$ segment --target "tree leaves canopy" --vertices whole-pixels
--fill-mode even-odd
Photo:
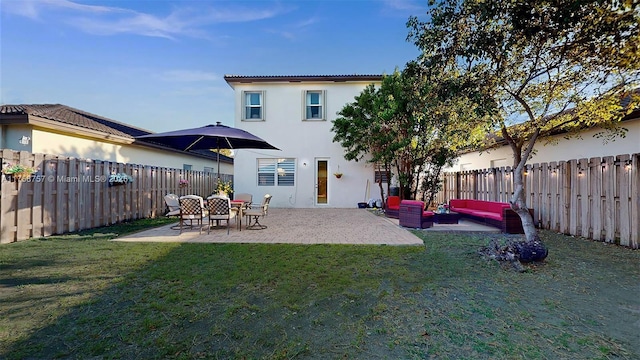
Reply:
[[[640,99],[633,91],[638,85],[640,63],[639,34],[640,14],[634,1],[577,1],[565,0],[524,2],[513,0],[431,1],[430,22],[421,22],[412,17],[408,23],[410,30],[409,39],[424,51],[418,62],[426,68],[444,66],[462,78],[468,89],[477,89],[487,100],[480,100],[477,96],[470,101],[484,108],[484,116],[466,117],[465,121],[472,130],[467,142],[477,146],[498,139],[485,135],[496,132],[518,150],[515,159],[528,156],[532,146],[539,137],[560,132],[572,135],[587,127],[599,126],[615,135],[625,134],[619,125],[619,120],[638,105]],[[626,109],[620,104],[624,97],[632,99]]]

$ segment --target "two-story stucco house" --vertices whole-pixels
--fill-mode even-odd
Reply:
[[[332,121],[346,104],[352,102],[368,84],[380,84],[383,75],[279,76],[252,76],[226,75],[225,80],[235,91],[235,127],[248,131],[264,139],[281,150],[262,150],[242,149],[236,150],[234,162],[234,192],[239,193],[251,193],[256,201],[267,193],[272,195],[271,205],[275,207],[308,208],[318,207],[355,208],[359,202],[368,200],[367,186],[373,188],[375,176],[374,166],[364,161],[356,162],[344,160],[344,151],[340,144],[333,142]],[[371,197],[378,197],[375,189],[371,189]],[[339,179],[334,173],[343,173]]]

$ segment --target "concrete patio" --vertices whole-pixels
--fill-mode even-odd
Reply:
[[[211,234],[207,234],[206,223],[201,235],[196,227],[183,229],[182,235],[178,229],[172,229],[173,224],[140,232],[114,239],[114,241],[149,242],[240,243],[282,243],[305,244],[361,244],[394,245],[422,245],[423,241],[410,232],[408,228],[400,227],[397,220],[384,217],[365,209],[302,209],[272,208],[266,217],[259,221],[268,228],[261,230],[245,230],[246,224],[243,218],[242,231],[238,230],[232,220],[229,236],[225,227],[211,229]],[[458,224],[435,224],[432,228],[420,230],[427,232],[437,231],[490,232],[499,232],[498,229],[463,220]]]

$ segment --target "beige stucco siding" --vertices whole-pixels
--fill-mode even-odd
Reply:
[[[628,132],[625,138],[618,138],[605,144],[602,139],[593,136],[602,130],[595,129],[584,131],[581,139],[565,139],[561,136],[556,136],[557,144],[544,145],[544,139],[539,140],[535,147],[536,152],[527,163],[532,164],[594,157],[613,156],[623,154],[640,153],[640,119],[623,122],[623,127],[627,128]],[[456,164],[447,171],[470,170],[504,166],[513,166],[513,157],[510,148],[505,146],[488,152],[474,152],[465,154],[459,157]]]
[[[192,170],[203,171],[205,166],[213,168],[214,173],[217,169],[216,161],[192,156],[178,154],[167,151],[142,147],[142,146],[111,143],[50,132],[37,129],[32,130],[31,152],[109,161],[183,169],[184,164],[192,165]],[[220,173],[233,174],[233,165],[221,162]],[[18,148],[10,147],[17,150]]]

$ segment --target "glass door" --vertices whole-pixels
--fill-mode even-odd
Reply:
[[[316,181],[315,185],[316,191],[316,205],[323,205],[328,204],[328,160],[324,159],[316,159]]]

